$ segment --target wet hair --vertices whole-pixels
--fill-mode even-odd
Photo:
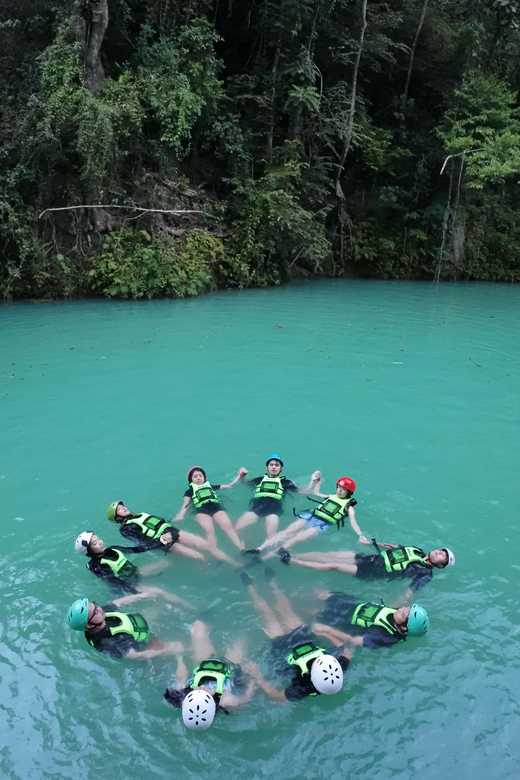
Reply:
[[[182,689],[167,688],[164,694],[164,698],[172,705],[177,708],[182,708],[182,704],[184,699],[188,693],[191,689],[188,685],[186,688]]]

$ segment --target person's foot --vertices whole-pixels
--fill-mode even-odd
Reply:
[[[275,576],[275,572],[272,568],[266,567],[264,573],[265,577],[265,581],[269,583]]]
[[[241,571],[240,576],[242,583],[246,586],[253,585],[253,581],[249,574],[245,571]]]
[[[290,551],[282,547],[277,552],[278,557],[280,558],[281,562],[287,565],[289,565],[291,560],[291,556]]]
[[[246,554],[250,554],[259,555],[260,553],[260,549],[256,548],[249,548],[241,551],[241,552],[242,555]]]

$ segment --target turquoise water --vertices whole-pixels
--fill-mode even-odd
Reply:
[[[0,483],[4,534],[0,552],[2,593],[0,690],[1,726],[0,777],[5,778],[144,778],[332,778],[414,778],[426,770],[433,778],[515,778],[520,775],[518,597],[519,348],[520,288],[505,286],[338,281],[303,284],[274,290],[221,293],[190,301],[11,304],[0,307]],[[213,482],[229,482],[241,465],[260,476],[266,455],[274,450],[285,457],[285,475],[304,486],[315,468],[322,469],[326,492],[342,474],[357,479],[357,521],[367,536],[390,542],[452,547],[458,559],[455,569],[439,573],[419,597],[432,618],[429,634],[386,651],[357,650],[341,694],[277,707],[259,690],[249,707],[216,721],[210,732],[189,733],[161,694],[173,678],[173,658],[139,662],[112,660],[87,647],[82,635],[67,628],[64,617],[69,603],[84,594],[102,604],[111,599],[106,585],[92,576],[72,547],[78,532],[90,528],[111,544],[126,543],[105,517],[107,503],[122,498],[131,509],[173,516],[181,505],[187,467],[199,462]],[[159,599],[137,604],[161,639],[189,642],[189,623],[201,614],[210,625],[215,648],[222,651],[239,635],[247,636],[250,656],[275,685],[266,654],[267,640],[235,570],[225,564],[196,563],[172,555],[172,566],[151,583],[188,597],[198,608],[194,614],[173,609]],[[399,583],[363,582],[342,575],[282,566],[275,560],[278,583],[305,620],[317,603],[315,588],[328,588],[392,602],[403,588]],[[358,549],[355,536],[347,527],[302,545],[299,550]],[[240,485],[222,496],[233,520],[246,508],[250,493]],[[249,547],[263,540],[260,522],[243,532]],[[251,571],[261,594],[270,595],[260,567]],[[220,530],[219,545],[236,559],[239,554]],[[150,552],[133,561],[152,564],[159,554]],[[186,517],[182,528],[200,532],[193,518]],[[290,521],[292,501],[281,525]]]

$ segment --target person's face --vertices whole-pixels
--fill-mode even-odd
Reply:
[[[394,621],[397,626],[403,629],[406,628],[407,622],[412,607],[409,606],[399,608],[394,614]]]
[[[98,555],[104,553],[106,548],[103,541],[97,536],[93,535],[88,546],[88,550],[91,554]]]
[[[89,602],[88,622],[86,627],[90,629],[99,627],[103,625],[105,621],[105,613],[103,609],[98,605],[94,602]]]
[[[192,472],[191,477],[191,482],[195,484],[200,485],[204,483],[205,481],[205,477],[202,471],[201,471],[197,469]]]
[[[346,498],[348,493],[347,489],[343,487],[338,485],[336,489],[336,495],[340,498]]]
[[[117,508],[116,511],[116,516],[121,518],[125,518],[129,516],[131,513],[130,511],[124,504],[120,503]]]
[[[283,468],[282,464],[277,459],[273,459],[267,462],[267,471],[269,475],[274,477],[279,475]]]
[[[448,560],[448,556],[445,550],[434,550],[430,552],[428,556],[432,564],[437,567],[442,568],[447,564]]]

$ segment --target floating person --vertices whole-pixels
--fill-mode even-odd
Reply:
[[[277,702],[296,701],[311,695],[338,693],[342,689],[344,672],[348,668],[352,653],[343,647],[343,642],[333,638],[328,626],[304,625],[302,620],[295,614],[287,597],[279,590],[274,579],[274,572],[270,569],[265,569],[266,579],[274,590],[276,613],[258,593],[249,574],[243,570],[241,574],[242,581],[246,585],[254,606],[263,619],[264,631],[271,640],[271,652],[282,676],[291,678],[291,684],[281,691],[274,687],[263,677],[255,664],[247,664],[245,668],[269,697]],[[336,648],[326,649],[319,646],[316,634],[329,639]]]
[[[125,506],[123,501],[113,501],[109,506],[107,512],[108,519],[120,525],[120,532],[128,540],[141,544],[147,544],[159,539],[165,533],[171,534],[172,540],[164,549],[169,552],[194,559],[205,560],[204,555],[198,550],[204,550],[209,552],[218,559],[236,566],[236,562],[217,547],[210,544],[207,539],[186,531],[178,529],[163,518],[145,513],[134,514]],[[153,546],[149,549],[161,549]]]
[[[120,592],[133,594],[162,595],[166,600],[189,608],[194,608],[191,604],[179,597],[155,587],[151,588],[141,585],[141,577],[156,574],[165,567],[167,563],[153,564],[139,569],[126,558],[126,554],[142,553],[151,549],[149,544],[135,547],[124,547],[116,545],[106,548],[102,539],[92,532],[88,531],[80,533],[75,542],[75,549],[77,553],[86,556],[90,559],[87,567],[90,571]],[[167,533],[154,543],[159,547],[172,541]]]
[[[239,532],[248,526],[255,523],[260,518],[265,518],[267,537],[271,537],[278,531],[279,523],[279,518],[283,511],[283,500],[288,492],[296,492],[307,495],[311,490],[321,479],[321,474],[318,470],[314,472],[307,487],[300,490],[291,480],[280,476],[284,466],[281,456],[277,453],[273,453],[266,460],[266,475],[247,480],[247,484],[253,486],[255,490],[249,509],[238,520],[235,525],[235,530]]]
[[[192,505],[196,511],[195,519],[203,529],[210,547],[217,547],[214,525],[215,522],[227,535],[236,547],[242,550],[244,546],[232,524],[231,520],[221,504],[215,491],[229,489],[238,483],[249,472],[244,468],[240,468],[236,477],[231,483],[224,485],[211,484],[207,479],[205,470],[198,466],[192,466],[188,471],[187,475],[189,487],[184,495],[182,507],[174,518],[174,522],[179,522],[183,520],[188,509]]]
[[[246,551],[257,554],[261,553],[267,548],[280,546],[287,549],[297,544],[317,536],[334,526],[338,528],[344,525],[345,517],[348,517],[352,528],[358,536],[358,541],[363,544],[372,544],[362,533],[356,520],[354,507],[357,502],[352,496],[356,489],[356,484],[354,480],[348,477],[341,477],[336,484],[336,493],[331,495],[320,494],[318,491],[322,476],[316,483],[315,494],[325,499],[313,510],[300,512],[296,520],[284,530],[266,539],[260,547]],[[262,557],[265,561],[277,553],[271,552]]]
[[[224,658],[219,658],[210,639],[208,627],[201,621],[195,621],[191,628],[191,643],[193,659],[197,664],[190,678],[182,657],[178,656],[176,675],[176,688],[168,687],[163,697],[175,707],[182,709],[183,722],[187,728],[195,730],[204,730],[210,727],[217,712],[222,711],[227,714],[229,709],[244,705],[251,700],[256,683],[251,677],[247,682],[240,667],[244,662],[244,654],[245,648],[243,640],[238,640],[225,654]]]
[[[353,645],[377,649],[394,645],[408,637],[419,637],[425,635],[429,627],[429,618],[425,609],[417,604],[396,608],[387,607],[381,603],[360,603],[359,598],[343,593],[321,592],[321,597],[326,599],[324,609],[317,614],[314,629],[333,641],[348,643]]]
[[[151,594],[139,593],[122,597],[109,604],[102,606],[85,598],[78,599],[70,606],[67,616],[68,625],[72,629],[84,632],[88,644],[100,652],[113,657],[135,659],[148,659],[162,655],[182,653],[183,645],[179,642],[162,643],[152,635],[146,619],[140,614],[129,614],[118,611],[118,608],[140,599],[146,598]]]
[[[377,543],[378,554],[369,555],[349,551],[327,552],[323,553],[315,552],[292,554],[286,549],[279,550],[278,554],[283,563],[311,568],[320,571],[336,571],[362,579],[370,579],[385,578],[389,580],[410,578],[411,582],[403,597],[408,601],[415,591],[429,583],[433,576],[434,569],[443,569],[455,565],[455,557],[452,551],[447,548],[440,548],[427,553],[419,547]]]

